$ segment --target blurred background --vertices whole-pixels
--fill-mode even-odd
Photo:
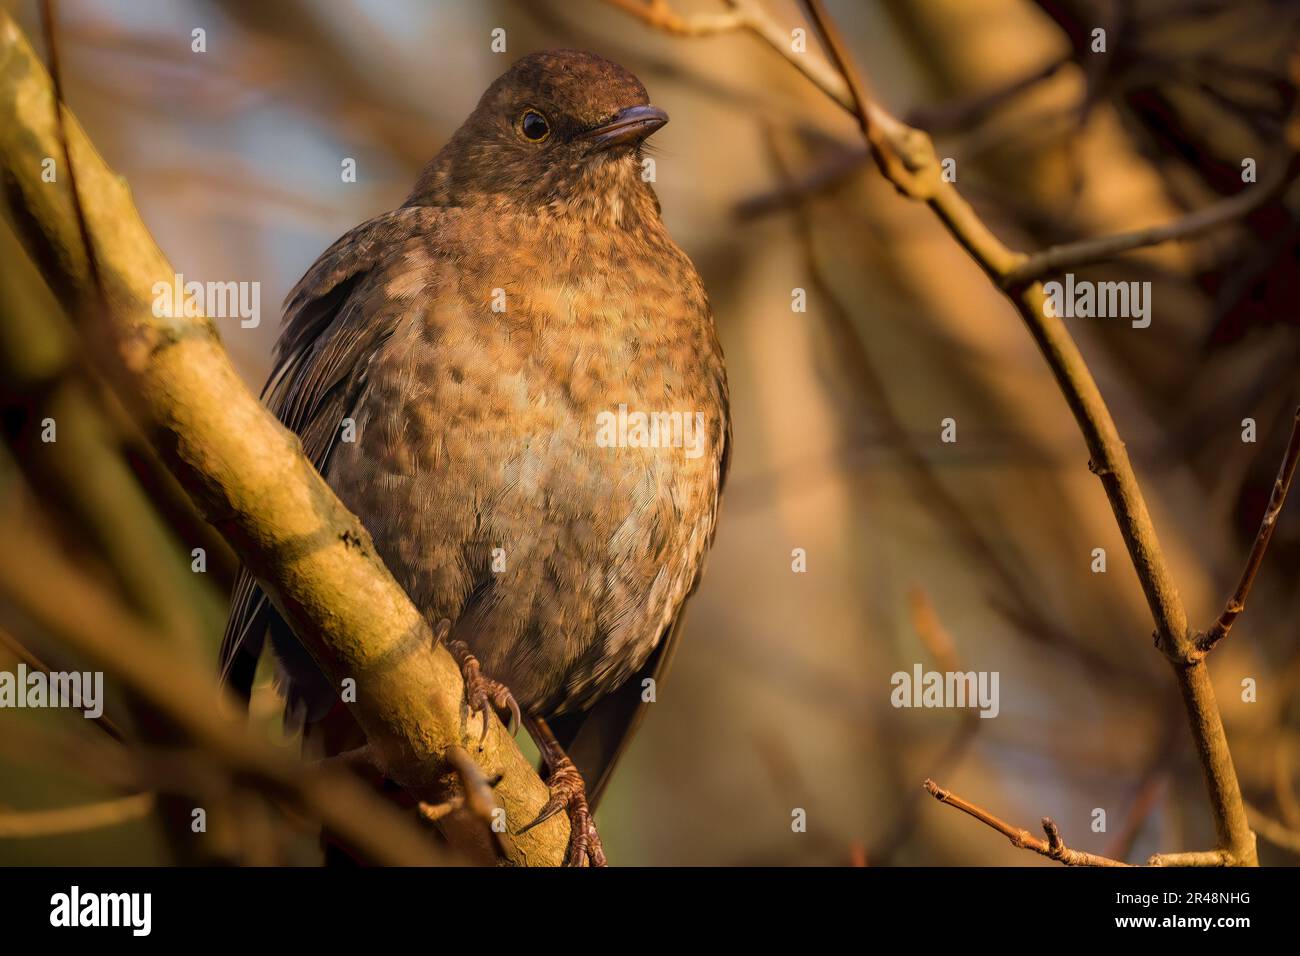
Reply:
[[[666,225],[703,274],[729,362],[735,451],[716,542],[675,665],[597,816],[614,865],[1050,865],[923,794],[926,776],[1028,829],[1050,814],[1070,846],[1139,861],[1152,852],[1212,847],[1212,819],[1182,707],[1112,515],[1071,415],[1019,318],[927,209],[898,197],[867,160],[853,119],[750,33],[671,37],[599,0],[64,0],[59,25],[66,99],[109,164],[124,177],[161,248],[188,281],[260,281],[264,319],[256,329],[217,319],[224,342],[250,388],[259,392],[270,368],[280,300],[319,253],[351,226],[403,202],[419,171],[513,59],[546,47],[591,49],[632,69],[673,120],[653,141]],[[1023,250],[1160,223],[1239,192],[1243,158],[1256,159],[1261,182],[1288,162],[1282,131],[1297,98],[1291,63],[1300,51],[1300,3],[1272,0],[829,0],[828,5],[880,101],[934,135],[940,156],[956,158],[959,188],[1006,243]],[[1235,583],[1266,503],[1300,395],[1300,192],[1289,188],[1212,234],[1077,270],[1080,278],[1152,283],[1153,321],[1069,320],[1124,436],[1189,613],[1200,628],[1212,622]],[[3,447],[0,451],[0,541],[35,532],[214,670],[234,558],[189,507],[100,382],[6,224],[0,249]],[[97,729],[68,712],[0,710],[0,864],[318,863],[313,828],[242,791],[204,795],[239,810],[240,824],[192,841],[168,802],[116,806],[121,820],[58,834],[23,825],[30,812],[92,804],[135,792]],[[1300,504],[1286,509],[1245,615],[1210,665],[1251,817],[1276,827],[1259,848],[1266,865],[1300,861]],[[891,707],[891,675],[914,668],[999,672],[999,715]],[[0,603],[0,671],[36,660],[64,670],[78,665],[55,640]],[[259,727],[289,750],[267,672],[252,704]],[[793,0],[758,0],[787,29],[807,24]],[[41,50],[37,5],[2,1]],[[61,423],[57,448],[39,443],[39,422],[50,413]],[[724,11],[714,0],[679,0],[682,15]],[[206,549],[206,573],[191,572],[192,548]],[[943,419],[956,419],[957,442],[939,440]],[[1107,53],[1091,52],[1093,29],[1106,30]],[[344,158],[356,160],[356,183],[340,181]],[[806,289],[807,311],[792,311],[792,290]],[[506,53],[492,52],[493,29],[505,29]],[[194,29],[206,31],[206,53],[192,52]],[[1107,571],[1094,573],[1094,548],[1106,549]]]

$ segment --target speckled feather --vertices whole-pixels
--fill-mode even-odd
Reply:
[[[597,792],[635,717],[642,688],[625,683],[639,670],[648,673],[696,583],[713,535],[727,459],[729,427],[725,370],[702,282],[661,222],[657,199],[641,175],[639,146],[595,151],[581,144],[580,132],[648,99],[640,83],[620,67],[589,54],[560,51],[526,57],[489,88],[475,112],[425,171],[406,205],[355,228],[326,251],[290,295],[267,403],[303,439],[305,451],[368,529],[388,567],[432,623],[447,617],[490,675],[508,684],[524,709],[547,717],[582,712],[565,734],[572,744],[591,708],[621,686],[616,727],[599,728],[598,766],[580,766]],[[703,413],[703,454],[693,459],[680,448],[599,447],[597,417],[622,405],[636,411]],[[238,590],[222,656],[228,667],[255,650],[274,615],[249,579]],[[543,151],[519,138],[512,120],[528,107],[547,112],[553,143]],[[291,650],[284,657],[295,682],[320,684]],[[355,442],[339,441],[344,418],[355,420]],[[503,551],[505,570],[492,570],[495,548]]]

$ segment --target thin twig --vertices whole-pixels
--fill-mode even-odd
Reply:
[[[824,59],[809,52],[796,55],[790,48],[790,33],[769,15],[757,0],[724,0],[732,13],[721,15],[697,14],[688,18],[674,13],[668,0],[605,0],[611,5],[636,17],[649,26],[677,36],[702,37],[745,30],[752,32],[783,56],[819,88],[846,109],[852,110],[851,93],[842,76]]]
[[[0,625],[0,645],[6,648],[18,659],[32,669],[38,670],[47,675],[51,674],[51,668],[38,656],[27,648],[4,627]],[[120,743],[126,740],[120,724],[106,713],[102,713],[92,720],[92,725]]]
[[[1300,409],[1298,407],[1287,447],[1256,537],[1236,589],[1217,620],[1199,640],[1198,645],[1203,652],[1209,652],[1222,640],[1227,637],[1236,620],[1245,609],[1245,604],[1263,560],[1300,461]]]
[[[499,775],[489,778],[467,750],[459,745],[448,748],[445,755],[446,761],[454,769],[459,789],[444,800],[436,803],[422,801],[417,804],[420,814],[428,821],[436,823],[463,809],[484,825],[489,839],[502,859],[511,853],[512,837],[503,827],[498,827],[499,805],[493,789],[500,780]]]
[[[1191,635],[1184,606],[1167,563],[1128,454],[1097,383],[1062,319],[1049,311],[1041,284],[1010,288],[1004,280],[1027,258],[1001,242],[940,172],[933,145],[923,132],[896,123],[882,125],[883,109],[861,101],[863,85],[851,79],[860,127],[881,132],[880,141],[900,156],[908,174],[896,178],[899,162],[884,162],[879,168],[901,193],[926,202],[962,246],[1013,303],[1048,364],[1076,420],[1091,456],[1090,469],[1100,478],[1155,621],[1157,645],[1170,662],[1181,688],[1206,782],[1220,847],[1241,864],[1256,864],[1255,840],[1246,818],[1240,789],[1208,671]],[[851,76],[855,71],[844,44],[820,0],[805,0],[805,4],[841,68]]]
[[[1115,665],[1081,639],[1050,624],[1037,603],[1026,596],[1027,570],[1013,567],[936,474],[926,455],[918,449],[918,440],[906,429],[848,308],[835,289],[817,255],[812,214],[803,204],[797,204],[795,221],[808,275],[826,306],[821,312],[827,329],[835,339],[835,351],[878,412],[888,446],[901,455],[911,481],[917,484],[917,499],[925,503],[962,548],[966,548],[975,564],[992,574],[999,586],[992,591],[994,606],[1032,640],[1058,646],[1077,656],[1087,669],[1109,681],[1125,675]],[[769,128],[764,138],[782,183],[789,185],[790,167]]]
[[[649,26],[677,36],[700,37],[733,31],[745,25],[742,13],[734,12],[727,14],[698,14],[688,17],[680,16],[666,0],[607,0],[614,6],[640,19]]]
[[[918,586],[914,585],[908,589],[908,604],[913,627],[919,639],[933,658],[940,671],[955,672],[962,670],[955,643],[950,634],[939,618],[927,594]],[[966,710],[967,715],[975,712]]]
[[[463,796],[458,794],[436,803],[424,801],[420,801],[417,805],[417,809],[423,818],[431,823],[438,823],[463,806]]]
[[[29,811],[16,811],[0,812],[0,839],[37,838],[69,834],[119,825],[145,818],[152,810],[156,801],[153,793],[141,793],[119,798],[75,807]]]
[[[1207,851],[1195,851],[1155,854],[1147,860],[1146,867],[1218,867],[1232,865],[1233,859],[1231,855],[1225,851],[1216,849]]]
[[[667,0],[606,0],[610,4],[636,16],[648,25],[680,36],[701,36],[744,30],[754,33],[838,104],[879,130],[868,135],[870,150],[880,165],[879,139],[891,140],[904,168],[887,155],[885,159],[893,169],[885,174],[902,193],[918,199],[930,199],[920,188],[925,180],[909,176],[905,168],[927,163],[928,137],[887,113],[852,87],[832,65],[808,52],[796,54],[790,47],[789,33],[754,0],[724,0],[732,9],[732,15],[683,17],[673,12]],[[1293,158],[1277,179],[1262,191],[1251,189],[1169,223],[1133,232],[1087,240],[1050,249],[1019,259],[997,279],[1011,289],[1064,266],[1076,266],[1108,259],[1120,253],[1181,238],[1190,238],[1234,221],[1266,203],[1296,177],[1293,142]],[[1012,94],[1056,71],[1063,64],[1053,63],[1011,86]],[[848,54],[836,33],[834,41],[828,37],[828,48],[838,44],[841,56]],[[910,138],[915,142],[912,148],[897,149]],[[969,218],[965,216],[968,237],[974,236]],[[745,212],[762,211],[762,204]],[[995,91],[996,102],[1005,92]],[[949,212],[957,207],[949,203]]]
[[[377,774],[382,776],[383,771],[373,747],[367,743],[358,747],[322,758],[314,762],[312,766],[319,770],[344,770],[357,775]]]
[[[1064,54],[1047,62],[1037,69],[986,92],[934,105],[917,107],[905,114],[904,119],[908,124],[926,129],[933,135],[955,131],[979,122],[1008,102],[1054,76],[1072,60]]]
[[[973,817],[1008,838],[1013,846],[1029,850],[1069,866],[1126,867],[1130,864],[1110,858],[1068,848],[1061,837],[1057,825],[1048,817],[1042,818],[1042,825],[1047,837],[1046,841],[1036,837],[1028,831],[1011,825],[978,806],[940,787],[933,780],[925,779],[923,787],[936,799]]]
[[[1300,832],[1289,828],[1284,824],[1266,815],[1254,806],[1247,804],[1247,812],[1254,828],[1259,835],[1269,842],[1293,853],[1300,854]]]
[[[1009,289],[1075,267],[1107,261],[1132,250],[1154,246],[1170,241],[1189,239],[1240,219],[1279,196],[1300,172],[1300,157],[1293,155],[1268,182],[1243,188],[1239,193],[1165,223],[1129,232],[1088,239],[1052,247],[1031,255],[1017,268],[1004,278],[1004,283]]]
[[[87,260],[88,272],[102,310],[107,312],[107,298],[93,244],[92,236],[81,200],[76,171],[72,161],[63,113],[66,101],[64,96],[60,61],[55,0],[42,0],[41,7],[42,28],[46,44],[53,95],[52,105],[56,131],[71,194],[78,228]]]
[[[838,103],[853,111],[882,173],[900,193],[927,204],[951,234],[1014,305],[1048,365],[1078,425],[1090,455],[1089,469],[1100,478],[1154,620],[1156,645],[1168,659],[1178,681],[1206,783],[1219,846],[1234,864],[1257,865],[1255,839],[1246,817],[1240,789],[1203,653],[1199,651],[1126,448],[1093,375],[1062,319],[1049,311],[1041,284],[1008,287],[1007,280],[1029,257],[1005,245],[943,175],[933,143],[925,133],[900,122],[868,98],[838,31],[819,0],[804,0],[811,18],[840,68],[838,81],[826,78],[823,61],[808,55],[793,55],[786,32],[749,0],[727,0],[744,14],[744,26],[757,33]]]
[[[453,745],[446,753],[446,761],[454,769],[459,785],[459,791],[451,794],[448,798],[437,803],[425,801],[418,802],[418,808],[423,818],[435,823],[463,807],[491,829],[497,805],[493,792],[494,780],[489,780],[478,765],[463,747]]]
[[[734,213],[739,220],[748,220],[782,209],[796,207],[810,197],[829,190],[844,181],[862,167],[871,158],[870,149],[856,143],[850,147],[837,149],[833,154],[797,176],[792,176],[783,169],[781,179],[775,186],[740,200],[734,207]]]
[[[846,43],[819,3],[805,0],[805,5],[820,33],[838,72],[842,75],[848,88],[853,112],[874,159],[884,175],[903,194],[917,198],[926,198],[926,180],[919,175],[923,170],[924,156],[909,149],[899,150],[895,144],[907,137],[909,128],[878,107],[868,95],[860,73],[853,65]],[[922,164],[913,163],[915,158],[921,158]],[[923,137],[917,130],[910,131]]]
[[[493,792],[493,784],[484,774],[482,770],[465,748],[453,745],[446,753],[447,762],[455,769],[463,791],[465,808],[487,824],[491,828],[495,813],[498,808]]]
[[[1024,76],[988,92],[935,105],[915,107],[905,115],[904,120],[907,124],[925,128],[933,135],[959,131],[978,123],[1011,100],[1054,75],[1070,60],[1063,55]],[[837,150],[823,162],[796,177],[786,177],[775,187],[742,199],[735,205],[735,214],[742,219],[752,218],[793,205],[806,196],[828,190],[862,167],[871,157],[871,150],[855,144]]]
[[[913,585],[908,594],[909,609],[914,630],[941,672],[961,672],[963,668],[955,643],[923,590]],[[912,834],[922,815],[922,797],[909,788],[909,795],[903,808],[882,840],[872,848],[869,857],[875,865],[888,865],[897,851]],[[966,708],[960,712],[959,725],[938,755],[929,762],[936,772],[946,773],[955,768],[973,741],[982,722],[976,709]]]
[[[121,687],[140,698],[217,763],[242,779],[258,781],[267,791],[282,796],[377,861],[395,865],[432,865],[448,859],[445,850],[424,837],[413,823],[368,788],[340,774],[304,767],[249,731],[247,727],[223,717],[216,686],[192,661],[172,648],[95,582],[78,572],[48,544],[29,533],[6,528],[6,547],[0,550],[0,604],[18,611],[27,621],[115,677]]]
[[[1137,783],[1129,810],[1124,822],[1104,851],[1107,855],[1118,858],[1126,858],[1131,855],[1133,847],[1147,819],[1158,804],[1167,787],[1171,763],[1179,752],[1177,742],[1181,715],[1171,707],[1164,716],[1164,727],[1153,749],[1153,755]]]

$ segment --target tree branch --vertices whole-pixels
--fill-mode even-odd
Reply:
[[[930,201],[915,179],[907,189],[903,184],[912,178],[888,156],[880,157],[881,137],[897,144],[920,132],[892,117],[844,79],[844,75],[824,60],[807,53],[795,54],[790,45],[790,35],[754,0],[724,0],[733,10],[731,15],[683,17],[673,11],[668,0],[606,0],[654,27],[680,36],[703,36],[743,30],[753,32],[836,102],[851,113],[867,112],[877,133],[863,129],[878,165],[887,161],[893,168],[885,174],[900,191],[912,198]],[[1300,173],[1300,159],[1295,154],[1295,134],[1290,134],[1291,157],[1278,175],[1262,188],[1250,189],[1168,223],[1126,233],[1084,240],[1025,256],[997,278],[1006,288],[1015,288],[1060,269],[1102,261],[1132,250],[1173,240],[1192,238],[1236,220],[1278,196]],[[994,105],[1056,72],[1066,61],[1054,61],[1026,77],[988,95],[986,103]],[[761,197],[742,205],[744,216],[764,211],[773,202],[772,197]],[[905,162],[909,155],[924,163],[927,143],[916,142],[915,149],[898,150]],[[947,202],[949,212],[960,212],[972,239],[977,231],[958,203]],[[942,123],[949,121],[940,107],[931,113],[918,112],[918,123],[931,114]],[[975,100],[976,113],[986,108],[985,100]],[[855,165],[854,157],[846,157],[845,166]]]
[[[427,865],[441,862],[446,854],[396,810],[355,779],[326,769],[301,767],[243,725],[224,717],[216,684],[191,661],[123,608],[99,586],[70,567],[49,545],[20,530],[5,528],[6,547],[0,550],[0,599],[30,623],[103,670],[160,715],[176,732],[238,778],[254,779],[348,839],[356,848],[390,864]]]
[[[1257,864],[1254,836],[1248,824],[1221,717],[1206,668],[1189,631],[1186,612],[1170,572],[1128,455],[1101,392],[1062,318],[1048,311],[1041,283],[1010,289],[1006,280],[1027,258],[999,241],[951,184],[940,175],[937,157],[929,137],[892,119],[883,109],[867,101],[845,45],[819,0],[804,1],[852,91],[859,124],[874,151],[886,154],[880,170],[903,194],[926,202],[987,275],[1010,298],[1046,360],[1076,420],[1091,455],[1090,468],[1101,479],[1156,625],[1157,643],[1171,663],[1180,686],[1209,792],[1219,845],[1241,864]]]
[[[1233,865],[1233,857],[1224,850],[1211,850],[1209,851],[1195,851],[1161,854],[1155,854],[1148,859],[1146,865],[1150,867],[1217,867]]]
[[[827,71],[825,62],[808,54],[796,55],[790,48],[788,34],[752,0],[726,0],[742,16],[740,25],[760,35],[779,53],[833,99],[853,112],[880,171],[902,195],[926,203],[955,239],[1013,304],[1047,363],[1075,419],[1090,454],[1089,468],[1100,478],[1154,620],[1157,645],[1169,661],[1178,680],[1208,791],[1219,844],[1235,864],[1257,865],[1254,836],[1249,827],[1222,720],[1203,657],[1189,629],[1186,611],[1166,562],[1151,517],[1123,443],[1098,386],[1062,318],[1049,312],[1041,283],[1012,286],[1008,278],[1030,258],[1002,244],[952,184],[944,179],[933,143],[926,134],[897,120],[868,97],[843,41],[819,0],[803,0],[836,66]]]
[[[36,654],[24,646],[4,627],[0,625],[0,645],[11,653],[15,659],[22,662],[32,671],[38,671],[49,676],[51,667]],[[91,722],[94,727],[119,743],[124,743],[126,739],[121,723],[113,718],[105,707],[104,712]]]
[[[1014,288],[1051,274],[1062,272],[1074,267],[1106,261],[1126,252],[1175,240],[1190,239],[1242,218],[1282,194],[1300,172],[1300,156],[1292,154],[1268,182],[1245,188],[1235,195],[1166,223],[1130,232],[1088,239],[1053,247],[1031,255],[1001,281],[1007,288]]]
[[[1068,848],[1061,837],[1057,825],[1048,816],[1041,819],[1047,840],[1034,837],[1029,831],[1012,826],[984,809],[940,787],[932,780],[926,779],[922,786],[940,802],[955,807],[1007,837],[1014,846],[1032,851],[1068,866],[1119,867],[1131,867],[1128,863],[1108,857]],[[1145,865],[1149,867],[1204,867],[1233,865],[1237,860],[1229,853],[1221,848],[1216,850],[1161,854],[1150,856]]]
[[[381,562],[363,525],[349,513],[301,453],[300,444],[243,386],[206,317],[153,315],[154,283],[174,283],[175,271],[155,245],[120,179],[108,169],[70,113],[66,117],[68,153],[78,172],[79,197],[94,255],[89,259],[78,226],[77,202],[60,177],[57,183],[41,182],[42,160],[61,155],[50,77],[12,20],[0,12],[0,170],[14,219],[56,295],[73,316],[96,316],[102,293],[114,345],[111,363],[121,395],[150,431],[150,438],[197,506],[239,553],[331,682],[355,679],[358,699],[350,707],[387,775],[420,799],[437,797],[454,771],[445,758],[449,746],[469,746],[489,775],[502,777],[497,792],[511,822],[531,820],[547,799],[547,789],[495,716],[481,749],[477,745],[477,717],[466,726],[459,716],[464,684],[447,651],[434,643],[431,628]],[[568,839],[568,820],[559,815],[516,839],[513,864],[559,865]],[[480,825],[453,814],[442,826],[453,845],[481,849]]]
[[[1069,866],[1128,867],[1128,863],[1093,854],[1068,848],[1061,837],[1057,825],[1048,817],[1042,818],[1042,825],[1047,836],[1047,841],[1034,836],[1028,831],[1011,825],[993,815],[986,810],[938,786],[934,781],[927,778],[922,785],[939,802],[952,806],[973,817],[1008,838],[1013,846],[1029,850]]]
[[[1041,283],[1012,288],[1006,280],[1027,258],[999,241],[949,181],[941,177],[938,160],[928,136],[891,118],[883,109],[867,100],[842,40],[819,0],[804,1],[854,94],[855,113],[872,149],[886,154],[880,170],[904,195],[926,202],[962,246],[1013,303],[1048,364],[1076,420],[1091,455],[1090,468],[1101,479],[1155,622],[1157,644],[1170,662],[1179,683],[1209,793],[1219,844],[1238,864],[1256,865],[1257,858],[1226,736],[1208,672],[1189,630],[1185,608],[1171,575],[1126,449],[1094,378],[1063,320],[1048,311]]]
[[[614,6],[640,19],[649,26],[677,36],[700,37],[733,31],[746,25],[743,14],[736,12],[728,14],[702,14],[686,17],[678,15],[667,0],[607,0]]]
[[[1297,409],[1289,441],[1256,537],[1236,589],[1217,620],[1198,641],[1199,650],[1207,653],[1228,635],[1236,620],[1242,613],[1265,554],[1300,461],[1300,409]]]
[[[701,14],[686,18],[676,14],[668,0],[605,0],[611,5],[636,17],[650,26],[678,36],[699,37],[749,30],[782,55],[820,89],[847,109],[852,110],[852,98],[844,78],[825,60],[811,53],[794,55],[790,48],[791,36],[763,7],[757,0],[723,0],[731,10],[730,14],[711,15]]]
[[[1300,854],[1300,832],[1289,828],[1281,822],[1266,815],[1255,807],[1248,803],[1247,811],[1255,829],[1261,837],[1273,844],[1295,854]]]
[[[66,521],[70,529],[101,556],[130,604],[174,643],[198,654],[212,642],[219,602],[199,575],[191,574],[189,549],[174,538],[122,458],[114,430],[96,402],[98,389],[73,346],[75,339],[16,238],[0,228],[0,256],[7,264],[5,295],[0,298],[0,376],[7,385],[0,405],[18,412],[6,416],[4,436],[36,499],[48,505],[51,516]],[[46,444],[34,436],[46,417],[58,423],[57,441]]]
[[[45,810],[0,812],[0,839],[37,838],[74,833],[119,825],[144,818],[153,810],[155,799],[154,794],[147,792],[80,806]]]

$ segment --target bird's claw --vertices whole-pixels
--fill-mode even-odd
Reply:
[[[588,804],[584,782],[572,761],[565,755],[557,761],[548,779],[549,797],[535,819],[520,829],[519,833],[527,832],[562,811],[566,811],[570,824],[570,837],[564,863],[565,867],[606,867],[607,859]]]
[[[443,641],[459,665],[465,685],[465,694],[463,704],[463,716],[467,718],[471,714],[480,714],[482,722],[479,746],[483,744],[487,736],[489,711],[500,713],[509,711],[508,729],[512,736],[516,735],[522,722],[521,710],[512,693],[506,685],[483,674],[480,664],[465,642],[457,640],[446,640],[450,630],[449,623],[444,620],[437,629],[437,639]]]
[[[512,693],[504,684],[482,675],[480,670],[475,679],[470,679],[467,674],[466,687],[466,707],[469,712],[481,714],[483,721],[483,727],[480,736],[480,747],[485,740],[487,733],[487,718],[489,707],[498,713],[509,712],[507,728],[512,736],[516,736],[522,720],[521,711]]]

